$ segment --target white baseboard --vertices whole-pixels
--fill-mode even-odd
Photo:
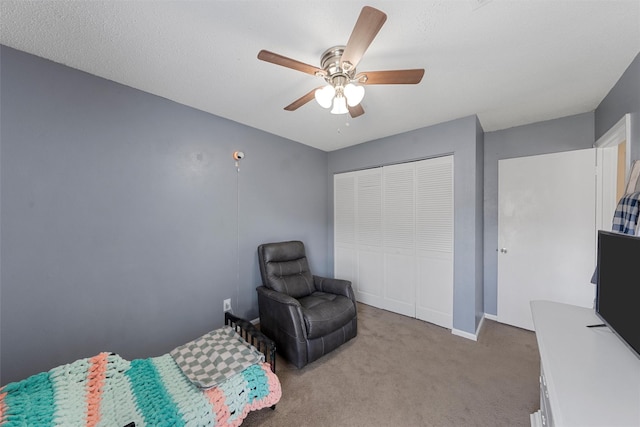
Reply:
[[[453,335],[456,335],[473,341],[477,341],[477,336],[474,334],[468,333],[468,332],[453,328],[451,332],[452,332]]]
[[[484,316],[486,319],[494,321],[499,322],[498,317],[497,315],[496,315],[485,313]]]
[[[458,329],[452,328],[452,334],[474,341],[477,341],[479,335],[484,322],[484,320],[486,316],[484,313],[476,329],[475,334],[474,334],[464,331]]]
[[[258,317],[254,319],[249,322],[252,323],[254,325],[259,324],[260,322],[260,318]]]

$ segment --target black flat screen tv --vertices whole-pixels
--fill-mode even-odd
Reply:
[[[596,301],[596,314],[640,359],[640,237],[632,236],[614,232],[598,231],[598,275]]]

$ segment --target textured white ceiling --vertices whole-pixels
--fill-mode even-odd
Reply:
[[[0,43],[244,124],[328,151],[474,114],[478,115],[485,132],[594,110],[640,51],[640,0],[450,0],[390,1],[212,1],[0,1]],[[257,60],[256,55],[263,48],[318,67],[322,51],[334,45],[346,43],[363,5],[370,5],[386,12],[389,18],[357,67],[359,71],[412,68],[427,69],[421,85],[368,86],[362,105],[367,113],[358,118],[332,115],[313,101],[291,113],[282,108],[323,82],[320,78]]]

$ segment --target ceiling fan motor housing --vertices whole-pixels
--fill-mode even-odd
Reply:
[[[354,79],[355,73],[356,72],[355,68],[345,69],[350,67],[345,67],[346,64],[341,64],[341,59],[346,46],[335,46],[326,50],[321,57],[321,67],[327,73],[324,77],[327,82],[335,87],[343,87]]]

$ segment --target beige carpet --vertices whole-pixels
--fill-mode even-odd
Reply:
[[[242,426],[508,426],[529,426],[529,414],[539,408],[539,356],[534,333],[486,320],[477,342],[453,335],[451,331],[431,324],[360,304],[357,337],[337,350],[300,370],[278,357],[277,373],[282,384],[283,396],[275,410],[267,409],[249,414]]]

